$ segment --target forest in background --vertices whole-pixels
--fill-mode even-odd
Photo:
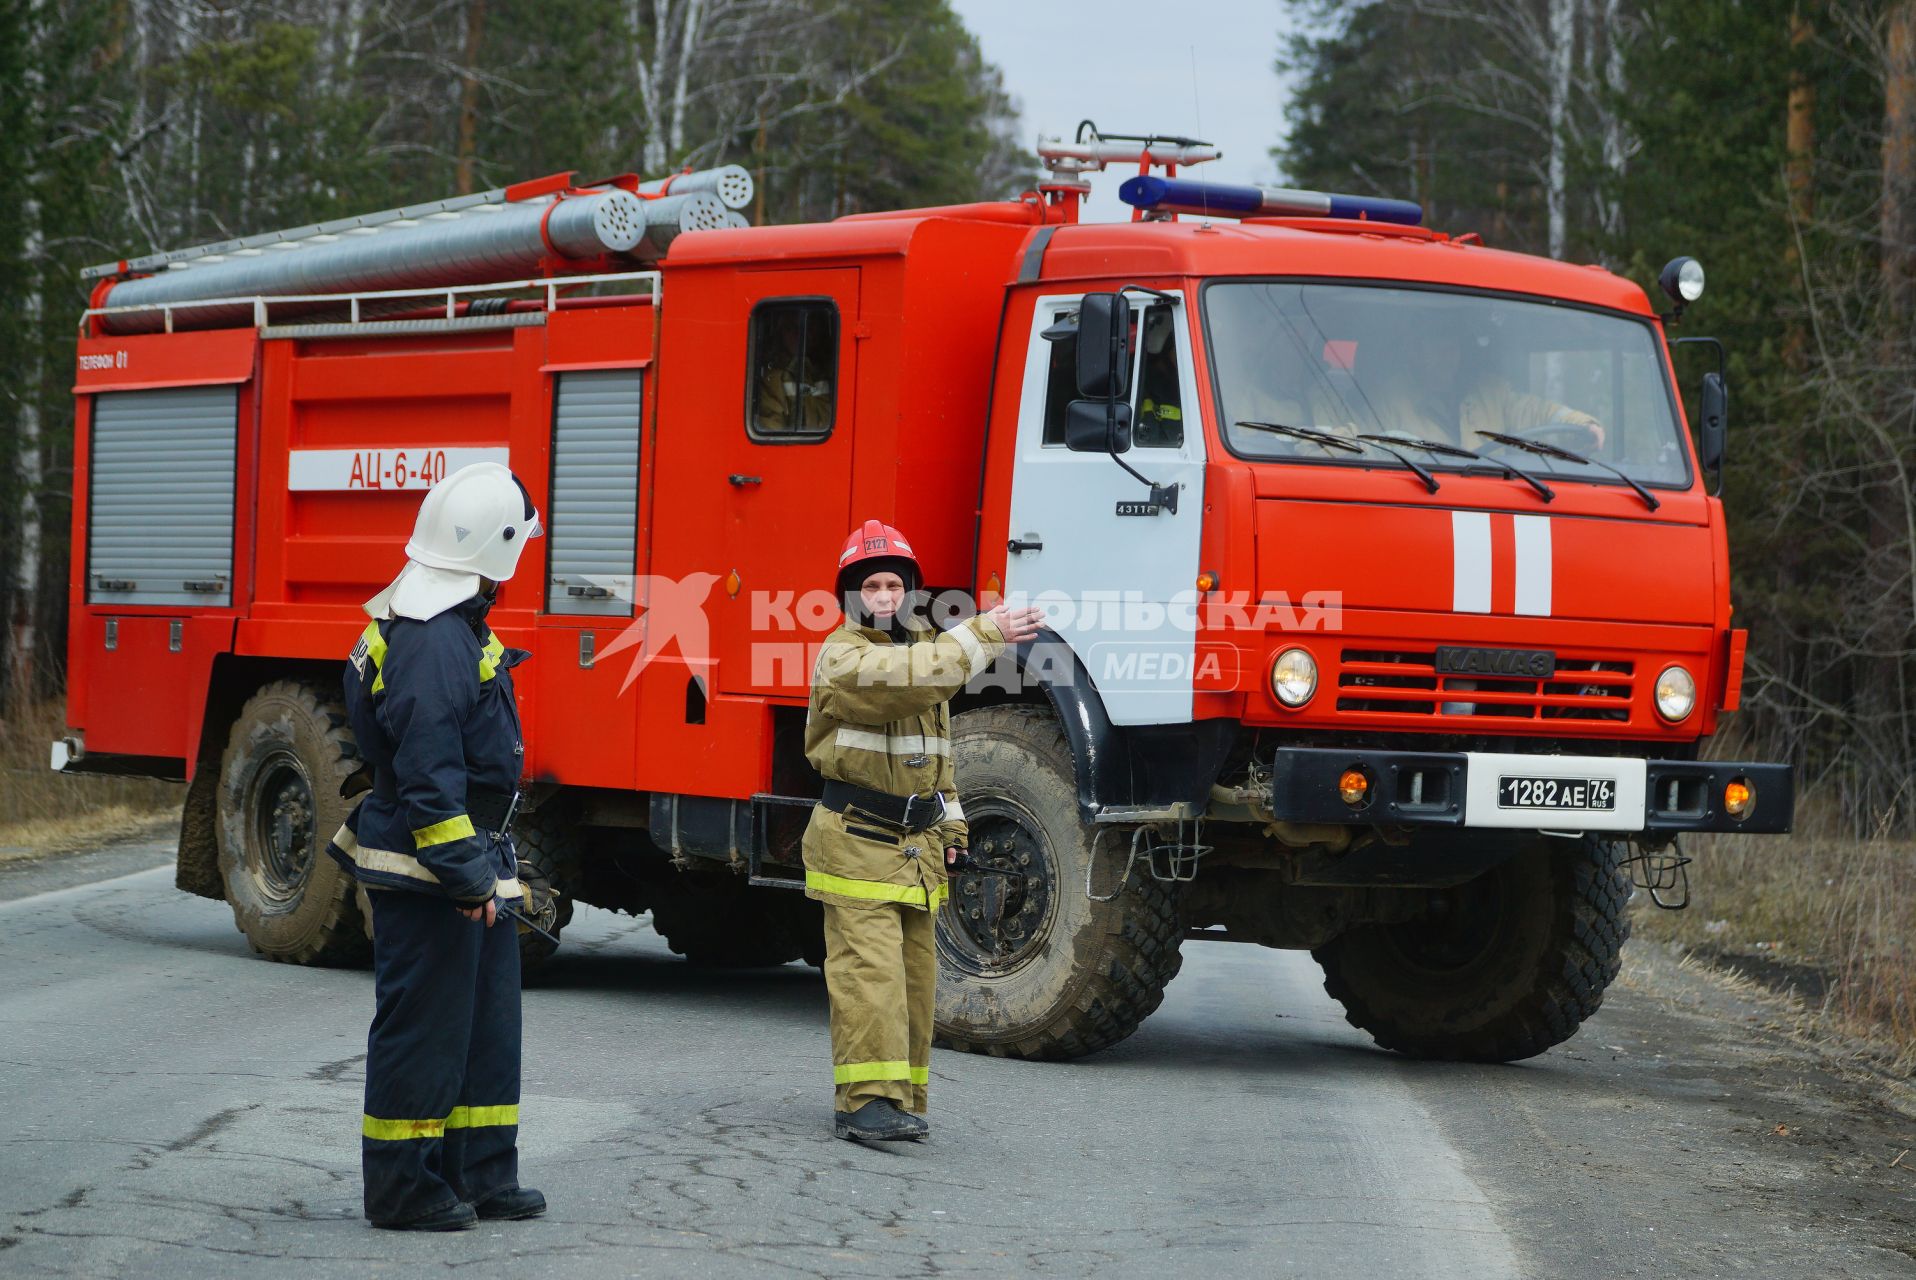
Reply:
[[[1286,0],[1300,29],[1278,62],[1295,87],[1288,136],[1276,156],[1296,186],[1411,197],[1443,231],[1481,233],[1490,245],[1608,266],[1635,279],[1665,306],[1655,282],[1661,264],[1683,253],[1703,262],[1709,286],[1675,334],[1719,337],[1729,350],[1730,450],[1725,479],[1737,624],[1751,630],[1743,708],[1716,750],[1797,764],[1802,825],[1851,836],[1908,835],[1916,826],[1916,186],[1916,2],[1905,0]],[[1688,345],[1676,357],[1687,406],[1715,355]]]
[[[855,211],[1016,195],[1036,174],[1000,76],[944,0],[0,0],[0,408],[0,717],[37,726],[41,702],[60,693],[64,656],[75,325],[88,297],[80,269],[104,261],[474,191],[570,169],[586,180],[632,171],[658,177],[686,165],[745,164],[758,180],[754,222],[816,221]]]

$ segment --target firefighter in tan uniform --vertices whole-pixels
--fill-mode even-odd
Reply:
[[[942,634],[906,619],[906,599],[920,584],[919,568],[909,543],[894,529],[872,519],[850,535],[840,559],[836,586],[847,620],[826,639],[813,676],[806,732],[806,756],[825,778],[824,797],[814,809],[803,843],[807,895],[823,903],[838,1137],[868,1140],[916,1139],[925,1136],[936,966],[932,920],[946,893],[947,864],[957,864],[968,838],[952,769],[948,701],[1006,646],[1035,636],[1042,616],[1037,610],[997,607]]]

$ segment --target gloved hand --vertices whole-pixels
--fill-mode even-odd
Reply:
[[[970,854],[968,847],[954,846],[947,846],[945,852],[948,872],[953,874],[973,871],[977,867]]]

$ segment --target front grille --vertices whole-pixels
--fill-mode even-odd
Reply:
[[[1508,677],[1438,675],[1433,650],[1351,649],[1341,651],[1336,709],[1341,712],[1510,720],[1629,721],[1633,689],[1634,663],[1628,660],[1558,657],[1555,674],[1547,679]]]

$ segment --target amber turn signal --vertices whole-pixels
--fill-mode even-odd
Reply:
[[[1350,769],[1343,772],[1338,781],[1338,788],[1340,796],[1346,804],[1355,807],[1361,806],[1367,797],[1369,782],[1368,776],[1360,769]]]
[[[1754,799],[1754,787],[1745,778],[1732,779],[1724,788],[1724,809],[1731,817],[1739,819],[1746,817],[1753,807]]]
[[[1203,571],[1196,577],[1196,587],[1199,593],[1207,593],[1216,589],[1218,585],[1218,577],[1216,573],[1209,571]]]

